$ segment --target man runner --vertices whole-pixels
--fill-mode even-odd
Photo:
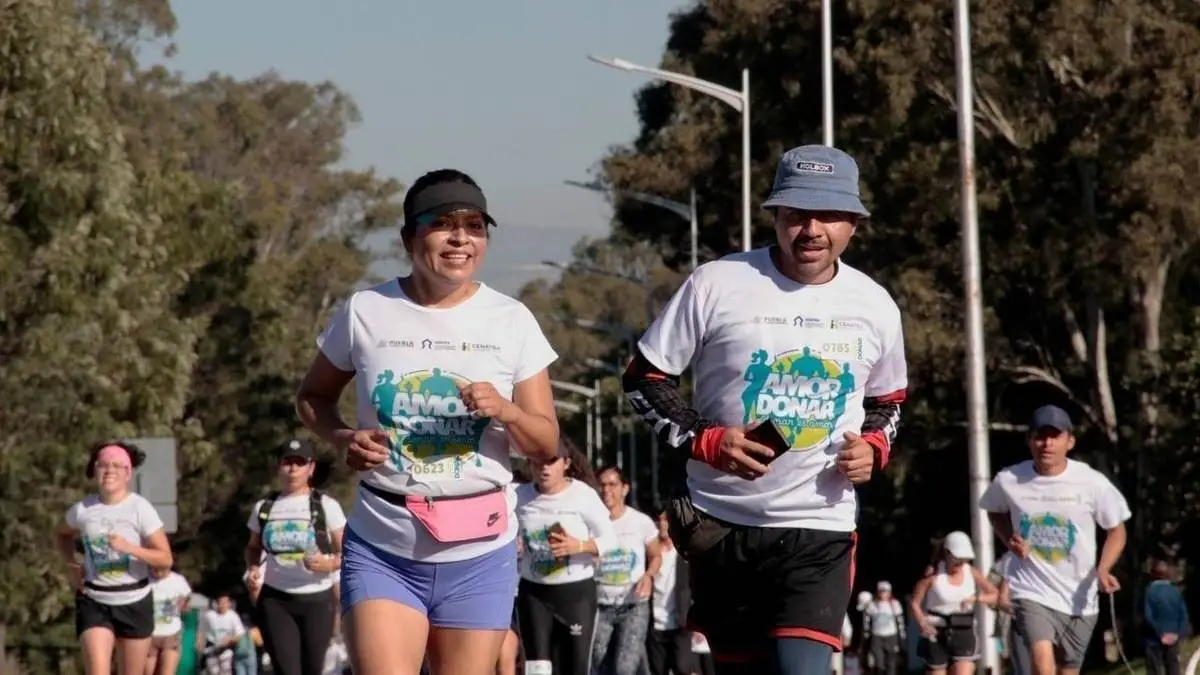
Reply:
[[[980,507],[987,511],[996,534],[1015,556],[1006,570],[1016,628],[1029,646],[1035,675],[1071,675],[1080,671],[1099,613],[1097,586],[1108,594],[1121,588],[1112,571],[1126,544],[1125,521],[1132,517],[1126,500],[1108,478],[1084,463],[1066,458],[1076,443],[1071,419],[1063,409],[1046,405],[1033,412],[1028,441],[1033,459],[1001,470],[980,499]],[[1108,532],[1097,565],[1096,524]]]
[[[639,351],[624,376],[624,388],[633,406],[667,445],[688,452],[686,491],[671,502],[672,538],[691,564],[694,601],[689,622],[708,637],[720,674],[791,674],[829,672],[832,651],[842,649],[840,636],[853,578],[857,502],[853,485],[863,483],[887,463],[907,385],[900,312],[889,293],[863,273],[839,261],[860,219],[870,215],[860,200],[857,163],[844,152],[824,146],[804,146],[786,152],[780,160],[771,195],[763,206],[774,213],[776,244],[704,264],[693,272],[640,341]],[[694,408],[679,393],[679,376],[691,366],[696,379]],[[779,456],[755,439],[771,421],[781,436]]]

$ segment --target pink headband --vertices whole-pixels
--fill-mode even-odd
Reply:
[[[107,461],[125,466],[125,468],[132,468],[130,458],[128,453],[123,447],[116,445],[109,445],[102,448],[97,456],[97,462]]]

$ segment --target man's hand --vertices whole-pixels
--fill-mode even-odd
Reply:
[[[1028,559],[1030,552],[1030,548],[1028,543],[1018,534],[1014,533],[1009,539],[1007,543],[1008,548],[1018,557],[1022,559]]]
[[[370,470],[384,463],[389,458],[389,439],[386,432],[381,429],[363,429],[345,435],[338,440],[344,451],[347,465],[357,471],[365,471]]]
[[[1108,570],[1098,570],[1097,575],[1100,587],[1103,592],[1111,594],[1119,591],[1121,587],[1119,582],[1115,576]]]
[[[868,482],[872,475],[874,460],[874,448],[858,435],[852,432],[846,432],[844,436],[845,444],[838,454],[837,463],[838,468],[852,484],[862,484]]]
[[[764,445],[745,438],[745,427],[727,427],[721,438],[719,451],[713,466],[719,470],[749,480],[754,480],[768,473],[770,468],[766,463],[774,457],[774,451]]]
[[[1173,633],[1166,633],[1161,636],[1160,641],[1164,646],[1170,646],[1175,645],[1178,641],[1178,635]]]

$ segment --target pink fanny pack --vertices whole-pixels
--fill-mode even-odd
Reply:
[[[500,536],[508,530],[508,502],[503,488],[497,488],[491,491],[474,495],[450,497],[433,497],[407,496],[405,500],[407,508],[436,540],[443,543],[457,543]]]
[[[497,487],[489,491],[473,495],[428,497],[394,494],[361,481],[360,487],[393,504],[405,507],[437,541],[444,543],[456,543],[498,537],[508,530],[508,502],[504,487]]]

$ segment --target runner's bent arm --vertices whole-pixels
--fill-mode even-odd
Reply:
[[[679,390],[679,377],[690,365],[704,340],[706,319],[705,296],[697,280],[697,273],[693,273],[684,283],[640,340],[635,354],[623,377],[623,388],[634,411],[650,424],[660,441],[669,447],[686,452],[703,461],[716,456],[724,429],[714,420],[703,417],[686,402]]]
[[[1116,526],[1106,530],[1106,535],[1096,568],[1102,572],[1111,573],[1122,553],[1127,541],[1127,531],[1124,523],[1120,523]]]
[[[165,530],[161,528],[143,537],[144,546],[134,543],[129,555],[142,561],[151,567],[170,568],[174,561]]]
[[[303,379],[296,396],[296,408],[298,416],[304,425],[326,441],[338,447],[342,446],[337,439],[354,431],[342,418],[338,408],[338,402],[345,387],[354,378],[354,372],[340,369],[322,352],[318,352]]]
[[[1132,515],[1127,502],[1118,489],[1105,476],[1096,473],[1099,478],[1094,499],[1094,511],[1096,524],[1107,532],[1097,565],[1098,572],[1111,573],[1122,553],[1127,542],[1127,534],[1125,523]]]
[[[63,560],[69,565],[78,565],[75,556],[76,556],[75,541],[79,533],[77,529],[66,524],[61,524],[56,534],[56,548]]]
[[[906,398],[907,370],[902,324],[899,309],[893,304],[889,308],[893,313],[881,324],[880,335],[882,349],[879,358],[871,367],[864,392],[864,420],[859,436],[874,448],[875,470],[881,470],[888,464],[893,443],[898,433],[901,418],[900,409]]]
[[[972,565],[971,570],[976,583],[977,593],[977,602],[990,606],[995,607],[999,599],[999,591],[983,572]]]
[[[917,582],[913,589],[911,599],[909,604],[911,614],[913,619],[919,626],[924,624],[927,619],[923,610],[923,602],[931,586],[934,579],[933,575],[927,573],[924,577]]]
[[[646,553],[647,557],[646,574],[648,577],[653,578],[657,576],[661,570],[662,562],[662,550],[660,542],[656,538],[646,542]]]
[[[697,458],[715,456],[725,428],[712,419],[702,417],[696,410],[688,405],[679,390],[679,375],[666,373],[650,362],[640,349],[623,375],[623,388],[634,410],[651,425],[660,441],[670,447],[690,453]]]
[[[1009,544],[1013,536],[1013,528],[1009,512],[989,512],[988,517],[996,537],[998,537],[1010,551]]]
[[[514,445],[524,456],[534,459],[548,460],[557,456],[558,451],[559,427],[553,403],[553,396],[549,375],[547,369],[543,369],[532,376],[513,385],[513,403],[518,412],[517,418],[505,425]]]

